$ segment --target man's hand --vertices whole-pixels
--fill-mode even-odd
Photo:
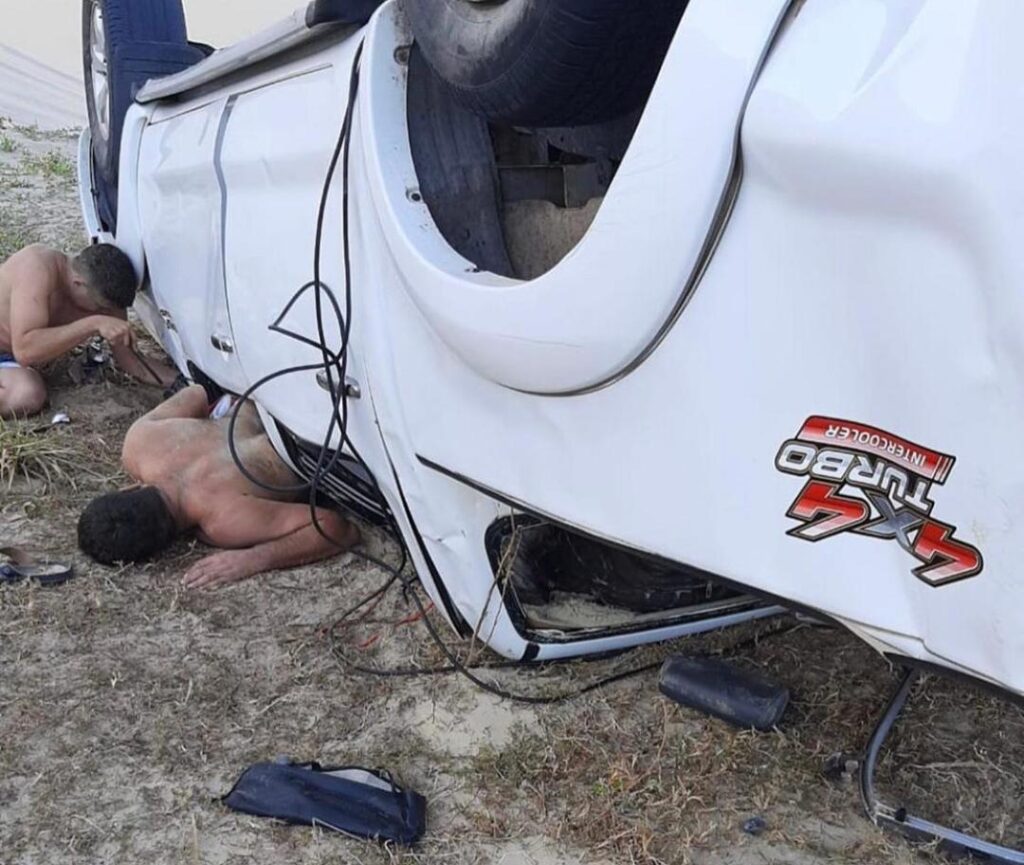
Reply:
[[[61,294],[60,281],[56,278],[54,269],[45,262],[30,260],[16,267],[15,288],[11,294],[9,325],[12,351],[17,361],[24,366],[40,365],[56,359],[94,336],[107,333],[124,345],[129,338],[124,332],[125,327],[116,316],[85,315],[63,325],[54,325],[51,321],[52,298]]]
[[[252,576],[260,570],[249,550],[236,550],[221,552],[204,558],[190,568],[184,576],[182,583],[186,589],[211,589],[240,581]]]
[[[110,316],[98,315],[93,317],[92,322],[96,333],[105,340],[114,348],[134,348],[134,336],[130,325],[127,321]]]

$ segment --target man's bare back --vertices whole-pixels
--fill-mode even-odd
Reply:
[[[276,454],[251,403],[242,407],[235,430],[236,449],[246,470],[262,484],[283,489],[272,492],[246,478],[235,463],[228,446],[228,419],[210,420],[205,390],[195,385],[183,391],[134,424],[124,442],[123,459],[125,470],[144,485],[143,490],[156,490],[179,532],[192,531],[206,544],[227,550],[204,559],[186,573],[183,584],[194,589],[230,583],[267,570],[291,567],[333,556],[358,542],[358,530],[334,511],[317,508],[317,520],[329,541],[316,529],[300,481]],[[117,552],[96,549],[104,544],[101,539],[82,544],[85,549],[101,561],[112,558]],[[133,504],[131,513],[119,520],[109,520],[108,533],[118,534],[140,509]],[[95,518],[84,535],[90,539],[103,530],[103,522]],[[80,525],[80,544],[83,539],[82,523],[87,521],[88,509]]]
[[[133,339],[126,312],[135,296],[136,278],[132,263],[115,247],[103,244],[90,247],[74,259],[41,245],[28,246],[0,264],[0,419],[31,414],[41,410],[47,399],[43,378],[31,367],[52,361],[96,335],[109,341],[119,366],[131,375],[153,384],[169,385],[175,376],[171,369],[151,361],[149,365],[161,380],[157,383],[133,350]]]
[[[171,490],[183,509],[199,522],[205,519],[207,511],[219,511],[221,502],[241,496],[251,496],[292,503],[298,498],[294,492],[273,493],[253,483],[240,472],[228,448],[229,419],[171,417],[145,421],[135,426],[126,441],[123,458],[126,470],[142,484],[159,484],[169,495]],[[272,487],[297,487],[301,482],[277,456],[265,434],[252,403],[241,408],[234,432],[236,450],[247,471],[262,483]]]

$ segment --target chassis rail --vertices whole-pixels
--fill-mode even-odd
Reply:
[[[895,829],[916,840],[940,842],[940,846],[952,853],[974,855],[991,862],[1018,865],[1024,864],[1024,852],[992,843],[907,813],[905,808],[895,808],[878,800],[874,784],[874,777],[880,752],[895,723],[906,704],[913,686],[920,672],[913,668],[906,668],[904,676],[893,695],[869,741],[866,753],[860,768],[860,788],[862,800],[869,818],[880,828]]]

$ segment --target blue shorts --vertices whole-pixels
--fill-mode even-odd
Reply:
[[[0,352],[0,369],[17,369],[21,367],[12,355]]]

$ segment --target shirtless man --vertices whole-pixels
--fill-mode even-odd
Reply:
[[[125,313],[134,300],[138,281],[132,264],[125,254],[114,245],[102,244],[90,246],[74,258],[41,245],[28,246],[0,265],[0,420],[38,413],[47,402],[46,384],[40,374],[31,367],[50,362],[97,335],[109,342],[119,369],[145,382],[155,384],[153,372],[164,387],[174,382],[175,372],[166,366],[150,360],[151,373],[135,354],[132,332]]]
[[[304,493],[272,493],[246,479],[235,464],[228,447],[228,418],[212,420],[205,390],[193,384],[132,425],[124,442],[122,459],[125,470],[143,484],[94,500],[81,516],[78,527],[80,549],[103,564],[149,560],[182,533],[194,531],[200,542],[227,550],[202,559],[184,574],[183,584],[189,588],[209,588],[235,582],[266,571],[289,568],[329,558],[355,545],[359,539],[358,529],[334,511],[317,508],[317,519],[328,540],[316,529]],[[276,487],[298,487],[300,481],[275,453],[251,402],[242,407],[235,429],[236,450],[247,471],[263,483]]]

